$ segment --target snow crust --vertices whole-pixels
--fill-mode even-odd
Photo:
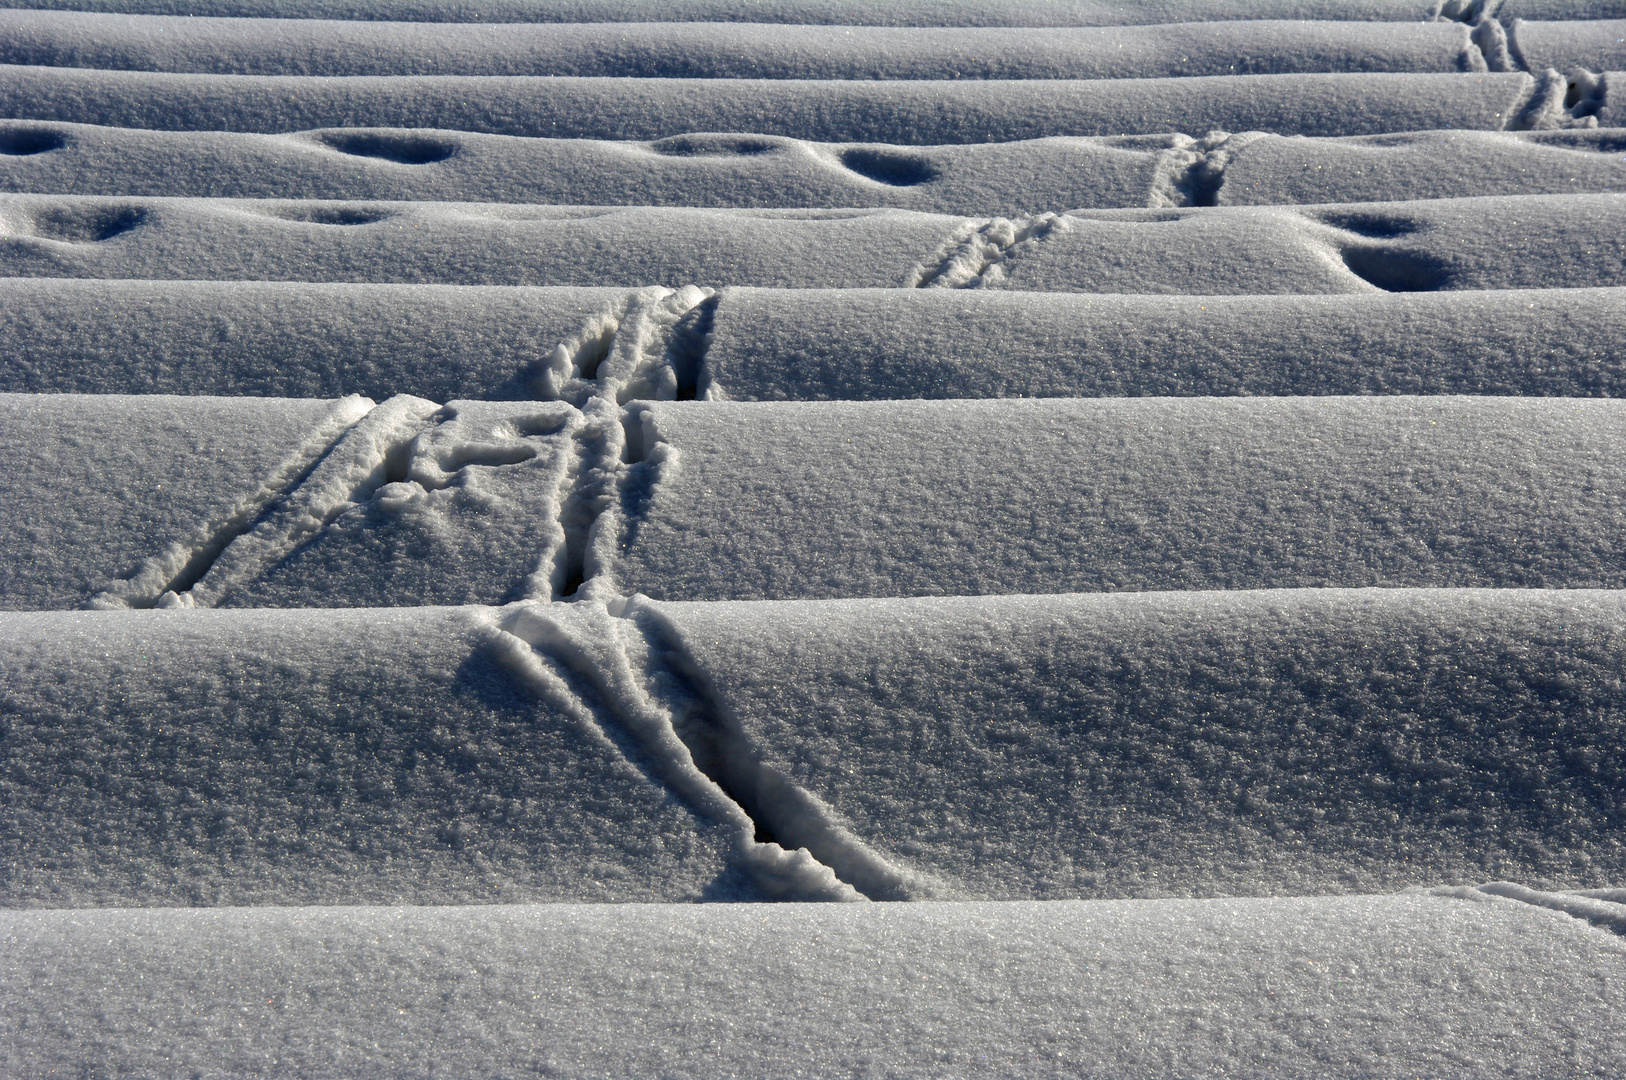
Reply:
[[[6,1063],[14,1072],[43,1074],[93,1059],[112,1071],[279,1077],[290,1074],[422,1077],[453,1071],[463,1075],[714,1075],[1071,1076],[1090,1074],[1362,1077],[1460,1073],[1523,1078],[1558,1062],[1579,1075],[1607,1075],[1626,1052],[1616,1017],[1623,944],[1569,915],[1482,892],[1349,898],[1021,904],[424,907],[10,912],[0,916],[14,978],[0,984]]]
[[[790,599],[1110,590],[1386,586],[1626,587],[1617,517],[1626,510],[1626,475],[1616,450],[1626,412],[1618,400],[1385,396],[1292,398],[1067,398],[989,401],[654,403],[640,406],[647,461],[629,484],[630,514],[612,572],[621,589],[669,600]]]
[[[745,401],[770,400],[1234,395],[1425,394],[1460,393],[1562,397],[1626,396],[1626,293],[1618,289],[1405,293],[1323,296],[1136,296],[931,290],[766,290],[726,288],[714,303],[700,382],[708,396]]]
[[[1093,136],[1219,130],[1333,136],[1454,128],[1499,130],[1516,125],[1537,87],[1525,73],[1232,75],[1130,80],[901,80],[883,81],[480,76],[243,76],[134,72],[0,65],[0,113],[11,118],[138,128],[286,133],[340,126],[455,129],[504,135],[630,140],[662,139],[693,132],[741,132],[834,142],[858,141],[921,145],[1015,140],[1064,135]]]
[[[1623,716],[1616,700],[1626,608],[1619,592],[1386,588],[1281,590],[654,605],[717,725],[734,729],[764,766],[816,799],[884,858],[915,875],[928,895],[989,900],[1384,892],[1415,885],[1507,878],[1543,887],[1582,888],[1618,880],[1626,863],[1616,842]]]
[[[458,904],[503,902],[734,899],[757,895],[726,866],[727,838],[672,798],[637,747],[620,740],[566,692],[545,695],[521,672],[513,638],[498,633],[479,609],[415,609],[359,611],[28,612],[0,615],[0,702],[7,717],[3,905],[9,907],[131,907],[251,904]],[[68,1040],[56,1052],[95,1053]]]

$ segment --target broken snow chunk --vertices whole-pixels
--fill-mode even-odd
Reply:
[[[389,434],[368,452],[381,458],[379,468],[311,477],[313,496],[336,484],[322,511],[304,513],[312,527],[288,531],[274,518],[266,522],[264,551],[253,536],[253,565],[216,583],[207,578],[201,583],[212,604],[235,607],[374,607],[429,604],[500,603],[526,595],[536,574],[547,578],[564,539],[559,520],[567,481],[574,471],[581,414],[566,404],[458,401],[438,410],[424,402],[417,411],[433,413]],[[229,548],[221,563],[248,555],[247,546],[241,555]],[[297,496],[284,513],[299,513]]]

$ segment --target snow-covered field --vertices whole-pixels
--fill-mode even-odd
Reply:
[[[0,1075],[21,1077],[1010,1076],[1621,1076],[1626,1052],[1626,324],[1626,5],[1617,0],[770,0],[15,0],[0,13],[0,743]]]

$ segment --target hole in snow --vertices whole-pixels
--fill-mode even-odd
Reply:
[[[780,141],[758,136],[748,136],[725,134],[690,134],[675,136],[649,143],[648,147],[652,152],[666,156],[685,157],[708,156],[753,156],[772,152],[782,145]]]
[[[48,208],[38,212],[34,219],[34,233],[42,238],[70,243],[91,243],[110,240],[139,226],[147,218],[147,211],[141,207],[121,206],[62,206]]]
[[[12,156],[28,156],[60,149],[68,142],[65,134],[45,129],[19,128],[0,130],[0,154]]]
[[[1420,252],[1374,247],[1349,247],[1341,253],[1346,266],[1358,276],[1380,289],[1392,292],[1412,292],[1435,291],[1445,287],[1450,277],[1449,267],[1442,259]]]
[[[1417,222],[1400,217],[1374,213],[1332,213],[1320,215],[1320,220],[1333,227],[1374,239],[1388,239],[1415,233],[1420,226]]]
[[[449,139],[402,132],[357,130],[351,131],[325,132],[315,135],[315,139],[342,153],[379,159],[406,165],[424,165],[446,160],[459,151],[457,143]]]
[[[877,182],[893,186],[914,186],[934,180],[939,173],[926,158],[897,151],[863,147],[854,147],[843,151],[840,156],[841,163],[849,170]]]
[[[264,212],[268,215],[290,221],[336,226],[353,226],[371,224],[394,217],[398,213],[394,209],[353,206],[318,205],[291,205],[266,208]]]

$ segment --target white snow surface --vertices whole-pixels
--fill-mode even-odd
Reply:
[[[0,191],[215,198],[305,198],[739,207],[891,207],[940,213],[1020,215],[1058,208],[1281,204],[1621,191],[1626,188],[1626,141],[1614,129],[1508,133],[1452,130],[1336,139],[1275,136],[1260,132],[1047,139],[905,148],[892,145],[813,143],[781,137],[697,133],[651,142],[539,139],[440,130],[330,129],[286,135],[160,131],[27,121],[0,122]]]
[[[0,518],[0,608],[11,610],[78,607],[118,576],[134,572],[140,562],[173,551],[169,576],[181,575],[196,550],[206,547],[222,525],[257,505],[256,494],[269,477],[287,484],[308,469],[364,407],[350,401],[105,395],[90,399],[75,396],[0,394],[0,498],[9,508]]]
[[[0,1042],[4,1076],[1620,1076],[1626,864],[1622,846],[1626,303],[1626,7],[1618,0],[1190,0],[21,0],[0,12]]]
[[[475,76],[245,76],[137,72],[17,65],[0,67],[0,116],[119,127],[285,133],[339,126],[446,128],[520,136],[647,140],[705,131],[742,132],[832,142],[860,141],[923,145],[1015,140],[1052,136],[1101,136],[1218,130],[1333,136],[1454,128],[1499,130],[1537,123],[1561,127],[1567,116],[1556,106],[1536,120],[1527,120],[1539,83],[1526,73],[1356,73],[1198,76],[1187,78],[1071,80],[848,80]],[[1604,88],[1599,124],[1616,108]]]
[[[1626,509],[1626,475],[1615,447],[1626,432],[1626,410],[1616,400],[1449,396],[1077,398],[982,401],[659,403],[640,405],[642,460],[629,479],[625,525],[609,571],[621,590],[672,600],[776,599],[1089,591],[1346,586],[1626,587],[1617,519]]]
[[[726,288],[709,305],[708,341],[697,377],[704,396],[746,401],[851,399],[1475,393],[1562,397],[1626,395],[1626,291],[1618,289],[1199,297],[930,290],[769,290]]]
[[[921,79],[1100,79],[1338,71],[1405,72],[1485,71],[1486,59],[1461,22],[1333,22],[1261,20],[1102,28],[870,28],[858,35],[846,26],[793,26],[756,23],[442,24],[285,19],[256,20],[11,11],[0,11],[0,64],[244,75],[530,75],[666,78]],[[1606,31],[1596,26],[1590,38],[1584,29],[1543,49],[1543,67],[1576,67],[1572,56],[1596,54],[1592,40]]]
[[[1497,197],[1301,207],[1210,207],[1045,213],[1026,218],[960,218],[898,210],[749,210],[530,206],[505,204],[129,198],[0,194],[0,276],[670,287],[744,285],[787,288],[984,287],[1036,291],[1197,294],[1394,292],[1618,286],[1626,283],[1626,194]]]
[[[728,833],[675,800],[637,747],[602,725],[556,675],[480,609],[409,608],[396,610],[298,611],[19,612],[0,615],[0,703],[7,721],[2,906],[23,908],[337,904],[458,904],[503,902],[749,899],[761,895],[729,865]],[[12,951],[2,983],[13,983],[23,957]],[[95,1052],[62,1041],[57,1052]]]
[[[630,301],[627,289],[562,287],[555,288],[124,279],[0,278],[0,391],[96,394],[230,394],[254,397],[336,397],[353,391],[379,401],[401,393],[429,399],[524,399],[547,396],[540,382],[549,357],[562,343],[589,349],[616,328]]]
[[[993,900],[1385,892],[1409,886],[1508,879],[1564,889],[1620,880],[1626,861],[1616,843],[1623,715],[1617,699],[1626,613],[1622,593],[1573,590],[1274,589],[914,599],[657,604],[643,617],[685,680],[678,708],[698,761],[713,750],[739,797],[774,834],[797,835],[806,797],[897,869],[904,895]]]
[[[9,1071],[40,1076],[88,1062],[129,1074],[402,1077],[546,1074],[584,1076],[718,1075],[991,1076],[1164,1075],[1254,1077],[1532,1076],[1561,1065],[1564,1075],[1608,1076],[1626,1053],[1618,1018],[1623,942],[1571,915],[1473,889],[1385,897],[1024,904],[605,906],[227,908],[203,911],[37,911],[0,913],[10,979],[0,983],[0,1041]]]
[[[425,21],[430,22],[644,22],[662,20],[868,26],[1111,26],[1167,23],[1185,19],[1223,20],[1296,19],[1398,21],[1442,18],[1471,22],[1488,13],[1533,19],[1598,19],[1619,15],[1618,0],[1294,0],[924,0],[893,0],[882,7],[867,0],[638,0],[485,0],[477,6],[454,0],[12,0],[11,8],[163,15]]]

